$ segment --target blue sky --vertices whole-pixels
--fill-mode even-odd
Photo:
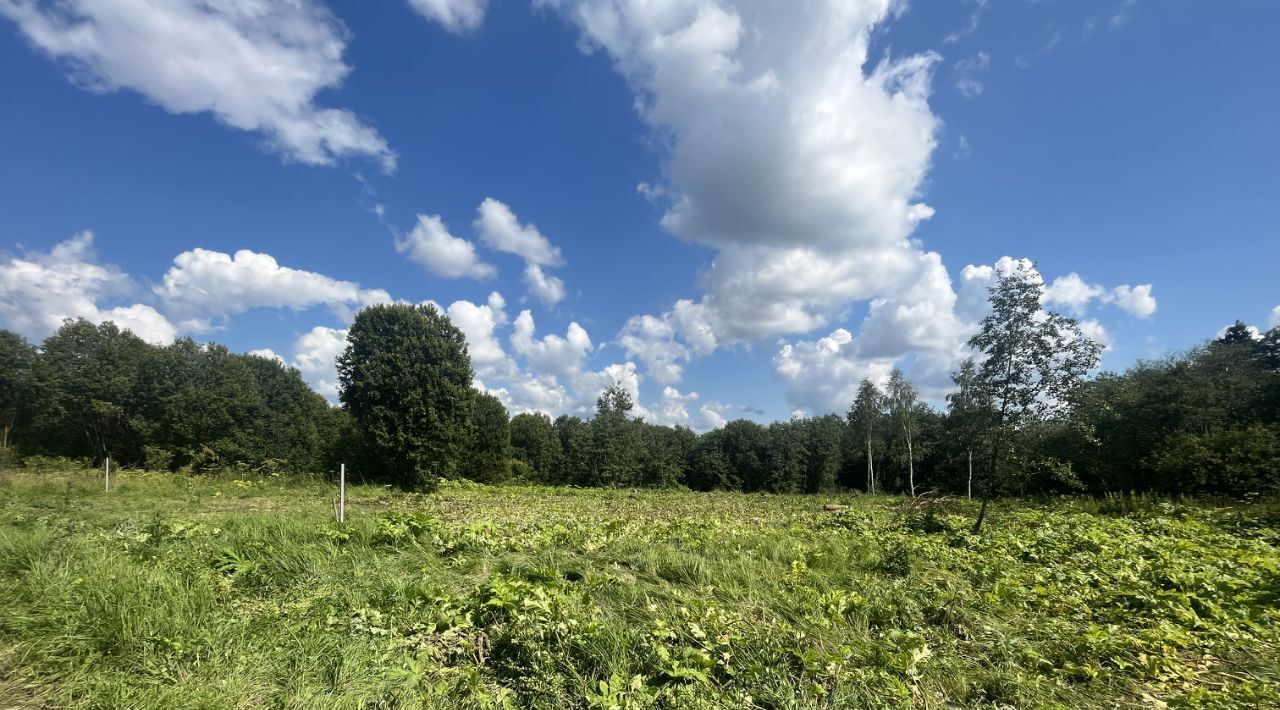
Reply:
[[[901,365],[937,401],[982,309],[983,289],[1010,257],[1036,260],[1050,290],[1047,306],[1078,317],[1109,345],[1103,365],[1113,369],[1198,343],[1238,317],[1263,328],[1280,322],[1280,218],[1268,207],[1278,195],[1280,49],[1270,35],[1280,16],[1275,3],[1007,0],[907,3],[884,0],[829,0],[798,5],[757,0],[403,0],[383,3],[67,1],[0,0],[0,324],[38,342],[66,316],[117,320],[157,343],[183,335],[273,354],[298,367],[318,391],[334,396],[332,362],[353,312],[372,302],[432,300],[447,310],[469,335],[480,385],[499,394],[513,411],[588,412],[599,389],[615,380],[634,390],[648,418],[703,429],[740,416],[766,420],[844,409],[858,381]]]

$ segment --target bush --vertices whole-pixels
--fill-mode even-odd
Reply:
[[[86,470],[95,468],[93,463],[89,459],[58,456],[31,455],[22,459],[23,467],[29,470],[42,473],[49,472],[62,472],[70,470]]]
[[[1159,474],[1162,487],[1171,492],[1241,495],[1252,493],[1267,495],[1280,493],[1280,425],[1254,425],[1243,429],[1212,431],[1203,435],[1179,434],[1167,439],[1154,456],[1154,468]]]
[[[11,446],[0,450],[0,469],[12,469],[21,466],[21,456],[18,450]]]

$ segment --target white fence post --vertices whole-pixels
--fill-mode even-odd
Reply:
[[[339,523],[345,523],[345,463],[340,464],[340,465],[340,498],[338,518]]]
[[[110,458],[107,456],[104,463],[104,486],[105,492],[109,493],[110,489]]]

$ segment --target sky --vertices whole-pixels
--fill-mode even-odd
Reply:
[[[478,386],[499,396],[510,410],[589,415],[602,388],[617,382],[632,392],[646,420],[706,430],[741,417],[763,421],[846,410],[860,380],[903,368],[927,398],[940,405],[985,307],[986,288],[1017,259],[1032,259],[1046,282],[1045,307],[1079,319],[1085,332],[1105,344],[1102,367],[1113,370],[1195,346],[1238,318],[1262,328],[1280,325],[1280,218],[1273,206],[1280,195],[1280,43],[1280,3],[1129,0],[816,0],[800,3],[759,0],[291,0],[0,0],[0,325],[38,343],[68,317],[115,322],[156,344],[187,336],[278,358],[336,403],[335,359],[358,309],[381,302],[435,303],[466,333]]]

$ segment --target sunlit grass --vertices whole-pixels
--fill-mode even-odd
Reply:
[[[913,506],[899,497],[819,497],[448,485],[434,495],[411,495],[368,484],[350,487],[347,525],[332,520],[333,486],[316,479],[202,479],[124,472],[107,495],[93,473],[0,473],[0,706],[147,708],[200,707],[795,707],[934,706],[1101,707],[1154,703],[1223,707],[1280,704],[1280,537],[1277,505],[1198,505],[1154,500],[1001,504],[983,537],[967,534],[974,506],[960,499]],[[822,504],[839,500],[851,509],[825,512]]]

